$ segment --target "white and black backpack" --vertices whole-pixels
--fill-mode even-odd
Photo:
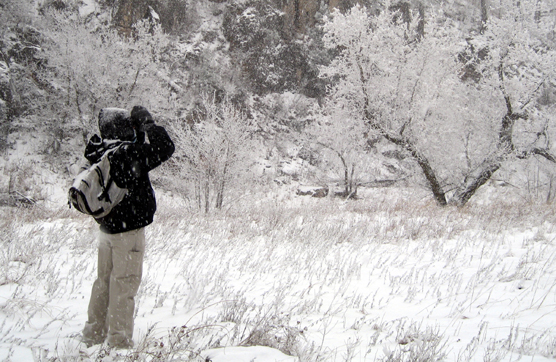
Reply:
[[[123,145],[120,145],[105,152],[99,161],[80,173],[74,180],[68,194],[69,204],[79,211],[85,214],[90,215],[96,218],[101,218],[109,214],[116,205],[121,202],[127,193],[127,189],[118,187],[110,176],[110,163],[109,156]]]

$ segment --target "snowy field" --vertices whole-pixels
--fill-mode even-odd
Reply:
[[[32,209],[2,208],[0,267],[0,361],[329,361],[548,361],[556,359],[556,219],[553,206],[515,201],[500,197],[484,202],[485,194],[464,208],[439,208],[422,192],[392,188],[367,190],[362,199],[355,201],[289,196],[243,198],[224,211],[208,215],[194,213],[170,196],[159,197],[159,210],[154,224],[147,228],[147,248],[143,281],[138,295],[134,350],[109,350],[104,344],[87,348],[77,340],[85,321],[87,304],[96,269],[96,226],[91,220],[61,206],[56,213],[39,206]]]

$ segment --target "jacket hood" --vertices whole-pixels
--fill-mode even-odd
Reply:
[[[131,123],[130,114],[128,110],[117,108],[105,108],[100,110],[98,123],[101,136],[104,139],[114,139],[131,141],[135,137],[135,133]]]

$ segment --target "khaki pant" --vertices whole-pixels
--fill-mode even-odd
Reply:
[[[142,268],[145,245],[145,232],[142,228],[132,231],[116,234],[99,233],[98,262],[98,276],[93,285],[88,311],[88,318],[83,331],[83,339],[86,343],[93,344],[103,343],[105,339],[110,347],[129,348],[133,346],[133,335],[135,304],[135,297],[139,287],[142,275]]]

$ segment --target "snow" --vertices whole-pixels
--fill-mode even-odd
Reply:
[[[79,12],[80,16],[85,17],[96,11],[98,11],[96,1],[92,0],[83,0],[80,6],[79,7]]]
[[[87,348],[77,340],[86,317],[88,299],[95,274],[97,225],[91,220],[59,204],[57,209],[2,209],[4,214],[0,274],[0,361],[66,360],[95,361],[123,361],[135,356],[146,361],[158,354],[169,360],[209,360],[213,362],[272,361],[380,361],[389,355],[407,361],[411,350],[434,356],[446,355],[444,361],[549,361],[556,356],[555,308],[556,304],[556,221],[549,206],[520,204],[512,208],[479,205],[462,209],[439,208],[414,189],[361,189],[361,200],[347,201],[332,198],[320,199],[283,194],[277,187],[271,195],[255,195],[230,209],[229,213],[199,214],[185,209],[176,196],[158,192],[159,210],[154,224],[147,228],[147,250],[142,284],[137,297],[137,312],[133,350],[109,350],[104,344]]]
[[[205,351],[201,354],[211,362],[254,362],[258,361],[273,362],[293,362],[298,360],[296,358],[286,355],[277,350],[271,348],[259,346],[254,346],[250,347],[236,347],[213,349]]]
[[[160,16],[156,12],[150,5],[149,7],[149,11],[152,18],[153,19],[156,21],[160,21]]]

